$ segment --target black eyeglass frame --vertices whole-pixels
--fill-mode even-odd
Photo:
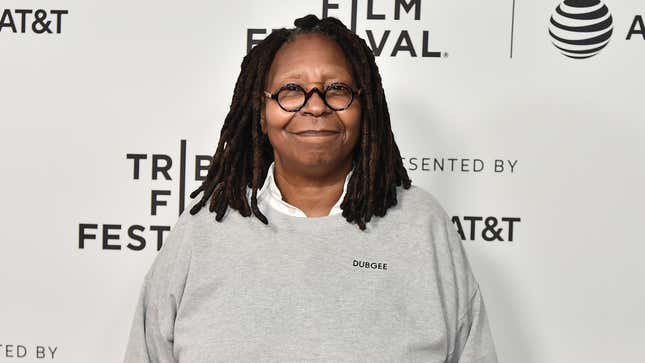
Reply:
[[[287,112],[298,112],[304,107],[312,95],[316,93],[321,97],[326,106],[335,111],[340,111],[348,109],[352,104],[357,95],[361,95],[361,89],[355,91],[350,85],[342,82],[334,82],[326,87],[324,91],[322,91],[316,87],[307,92],[300,85],[293,83],[286,84],[279,88],[275,93],[271,93],[265,90],[264,93],[266,97],[275,100],[278,104],[280,108]],[[284,90],[294,90],[289,88],[294,86],[303,92],[305,96],[304,102],[297,109],[286,109],[278,100],[278,94]],[[327,92],[332,89],[333,86],[339,86],[339,85],[347,88],[351,93],[351,98],[347,106],[340,108],[335,108],[328,104],[326,97]]]

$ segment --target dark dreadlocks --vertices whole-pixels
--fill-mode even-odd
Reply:
[[[361,135],[352,153],[355,170],[349,180],[346,193],[341,205],[343,217],[350,223],[355,221],[362,231],[373,215],[384,217],[388,208],[397,204],[396,186],[402,185],[409,190],[411,182],[402,163],[400,153],[391,130],[390,119],[381,79],[373,53],[364,40],[351,31],[338,19],[331,17],[320,20],[314,15],[308,15],[294,21],[295,28],[275,30],[252,49],[243,59],[229,111],[222,127],[219,142],[206,178],[200,187],[191,193],[189,197],[194,198],[203,190],[203,197],[189,210],[194,216],[210,199],[209,210],[216,213],[216,221],[220,222],[229,206],[247,218],[252,214],[267,225],[268,220],[257,207],[257,194],[274,158],[272,147],[266,135],[262,133],[260,123],[260,111],[263,104],[263,92],[268,72],[276,53],[283,44],[304,33],[320,33],[336,41],[342,49],[351,65],[355,80],[362,93],[360,100],[362,108]],[[247,187],[252,188],[251,206],[247,199]]]

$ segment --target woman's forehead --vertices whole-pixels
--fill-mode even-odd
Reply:
[[[304,34],[298,36],[291,41],[284,44],[276,54],[271,66],[269,76],[269,80],[276,79],[291,79],[300,80],[341,77],[351,77],[352,72],[350,64],[345,55],[341,47],[333,40],[318,34]]]

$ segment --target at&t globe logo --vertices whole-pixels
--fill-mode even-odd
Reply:
[[[597,54],[609,43],[613,30],[613,22],[611,14],[605,4],[598,0],[566,0],[558,5],[550,19],[549,32],[554,46],[565,56],[576,59],[583,59],[591,57]]]

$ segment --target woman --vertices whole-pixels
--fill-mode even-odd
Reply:
[[[244,56],[231,105],[207,179],[191,196],[190,214],[183,212],[144,279],[126,353],[125,362],[323,362],[497,362],[497,358],[480,289],[454,226],[445,211],[429,192],[411,185],[390,127],[389,115],[378,69],[368,45],[336,19],[308,16],[295,21],[296,28],[275,31]]]

